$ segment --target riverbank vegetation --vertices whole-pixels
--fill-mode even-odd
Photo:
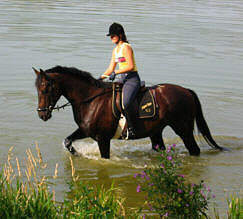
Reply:
[[[69,189],[62,203],[55,201],[55,190],[50,178],[43,175],[43,171],[48,165],[43,161],[41,152],[36,144],[36,154],[33,154],[31,150],[27,150],[24,166],[20,165],[18,158],[13,159],[12,148],[9,151],[7,160],[0,175],[0,218],[149,218],[153,217],[158,218],[208,218],[207,213],[209,199],[213,196],[210,188],[202,182],[198,184],[192,184],[187,182],[184,176],[179,173],[181,163],[174,146],[168,148],[168,150],[159,152],[158,161],[156,165],[152,167],[146,168],[142,172],[135,175],[137,182],[137,192],[143,192],[145,196],[144,206],[136,209],[127,209],[124,204],[125,199],[120,190],[112,185],[108,189],[101,186],[93,186],[80,181],[76,175],[71,156],[70,159],[72,175],[72,180],[69,184]],[[243,200],[239,197],[232,197],[228,203],[229,207],[226,213],[229,219],[235,219],[242,218],[243,214]],[[52,177],[54,181],[58,176],[58,163]],[[215,210],[215,218],[220,218],[216,208]]]

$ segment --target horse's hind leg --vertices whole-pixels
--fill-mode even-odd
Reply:
[[[159,132],[158,132],[155,134],[151,136],[150,137],[152,144],[152,149],[156,150],[157,152],[159,147],[160,150],[165,150],[165,147],[164,142],[162,136],[162,131],[161,131]]]
[[[200,149],[197,144],[194,137],[193,132],[193,122],[184,121],[184,122],[171,126],[173,130],[174,130],[176,134],[180,136],[183,141],[185,146],[188,150],[191,156],[192,155],[198,156],[200,153]]]
[[[77,130],[72,133],[72,134],[65,138],[65,139],[63,143],[66,148],[67,148],[70,153],[75,154],[76,151],[72,145],[72,142],[78,139],[81,139],[85,137],[85,136],[80,129],[79,127]]]
[[[184,135],[182,136],[181,137],[185,145],[185,146],[188,150],[191,156],[192,155],[198,156],[200,153],[200,149],[197,144],[193,135],[193,133],[190,134],[185,136]]]

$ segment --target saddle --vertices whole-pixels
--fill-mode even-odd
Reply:
[[[136,118],[143,119],[151,119],[155,117],[156,115],[157,110],[158,106],[155,100],[153,89],[149,87],[145,87],[145,82],[143,81],[142,80],[140,89],[137,94],[132,106],[133,113]],[[113,114],[116,118],[120,118],[122,111],[123,113],[122,102],[122,89],[123,85],[122,83],[114,82],[113,85],[112,106],[112,110]]]

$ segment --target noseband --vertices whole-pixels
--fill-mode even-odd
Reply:
[[[41,108],[37,108],[37,111],[40,112],[50,111],[54,109],[53,106],[50,105],[49,107]]]

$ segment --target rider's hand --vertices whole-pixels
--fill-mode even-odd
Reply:
[[[104,74],[102,75],[97,79],[99,80],[103,80],[108,77],[110,77]]]
[[[114,81],[114,80],[116,76],[115,72],[113,71],[109,77],[109,80]]]

